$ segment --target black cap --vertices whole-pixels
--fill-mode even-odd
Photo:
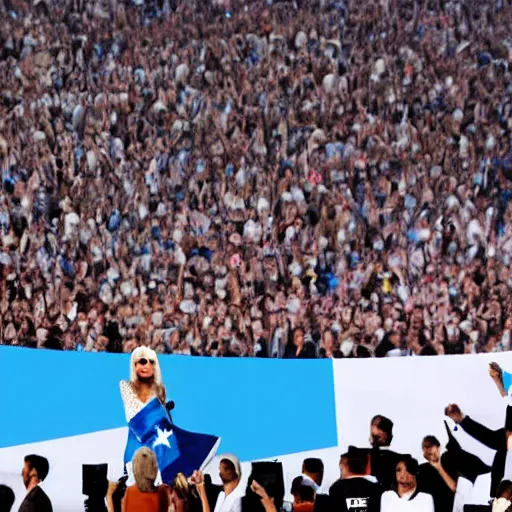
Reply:
[[[474,484],[478,476],[489,473],[492,469],[475,455],[463,450],[458,440],[454,437],[452,431],[445,420],[445,425],[448,435],[449,442],[446,446],[446,452],[443,456],[443,460],[449,459],[450,464],[457,472],[461,476],[469,480]]]
[[[347,452],[341,455],[341,458],[363,458],[368,457],[371,451],[370,449],[366,448],[360,448],[350,445]]]
[[[90,496],[94,494],[103,486],[107,483],[107,476],[108,464],[104,463],[105,464],[101,464],[89,465],[85,464],[82,466],[83,482],[82,489],[82,493],[87,496]]]

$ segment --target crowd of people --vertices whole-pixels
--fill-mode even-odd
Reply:
[[[127,352],[144,343],[160,353],[301,358],[454,354],[509,350],[511,337],[512,165],[511,0],[294,0],[90,0],[3,0],[0,5],[0,169],[0,339],[3,344],[73,350]]]
[[[426,435],[422,444],[424,461],[421,465],[414,457],[393,452],[390,447],[393,437],[393,421],[379,414],[372,419],[370,433],[371,449],[351,447],[340,458],[340,478],[325,491],[323,487],[324,463],[316,458],[305,459],[302,466],[302,474],[294,479],[289,492],[294,502],[285,502],[286,493],[282,466],[279,462],[254,463],[246,488],[242,486],[241,464],[233,454],[220,455],[219,474],[222,486],[213,485],[211,476],[196,470],[189,478],[179,473],[171,486],[159,483],[159,468],[156,454],[149,447],[142,447],[134,454],[133,463],[135,482],[127,487],[127,476],[114,483],[107,480],[107,464],[88,466],[84,473],[85,512],[463,512],[467,511],[510,512],[512,503],[512,407],[508,408],[505,429],[495,434],[503,437],[493,467],[492,500],[488,506],[468,506],[460,489],[461,478],[471,486],[480,475],[487,473],[492,469],[475,456],[463,450],[449,431],[449,442],[444,453],[438,438]],[[26,459],[22,474],[27,492],[18,512],[53,512],[51,501],[41,486],[50,471],[47,458],[31,454]],[[487,429],[464,415],[456,405],[452,404],[447,409],[446,413],[472,435],[483,441],[476,432]],[[10,512],[16,497],[10,488],[0,484],[0,512]]]
[[[139,347],[133,351],[130,363],[130,379],[119,383],[128,423],[128,437],[123,476],[116,482],[107,481],[108,463],[82,466],[82,493],[85,497],[85,512],[471,512],[477,510],[489,512],[512,512],[512,404],[504,387],[502,370],[496,362],[489,365],[489,374],[507,405],[503,428],[494,431],[465,414],[458,404],[448,404],[444,412],[448,441],[444,450],[438,438],[433,435],[425,435],[421,445],[424,461],[422,465],[410,455],[393,451],[393,421],[380,413],[370,421],[369,448],[350,446],[339,460],[340,478],[327,487],[323,486],[325,467],[321,458],[304,459],[301,474],[294,479],[289,490],[285,488],[282,462],[254,462],[246,486],[242,484],[241,462],[232,454],[220,454],[218,473],[222,486],[214,485],[211,476],[193,468],[209,467],[217,449],[199,454],[197,443],[191,442],[172,420],[167,407],[167,398],[157,354],[147,347]],[[21,476],[27,490],[18,512],[53,512],[52,502],[44,490],[44,482],[51,470],[50,461],[40,455],[32,454],[25,457]],[[487,465],[479,457],[463,448],[454,432],[459,428],[477,441],[495,451],[492,466]],[[472,492],[478,478],[487,476],[489,483],[484,501],[490,497],[488,505],[477,502],[479,508],[475,509]],[[15,499],[13,491],[5,485],[0,485],[0,512],[10,512]],[[128,451],[132,435],[138,442],[135,450]],[[293,502],[285,501],[288,494],[293,495]]]

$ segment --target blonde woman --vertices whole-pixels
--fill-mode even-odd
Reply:
[[[120,386],[126,419],[128,423],[128,438],[124,456],[124,460],[129,478],[128,484],[133,483],[132,459],[136,451],[143,446],[149,447],[156,455],[163,482],[170,485],[180,472],[190,477],[196,469],[205,467],[217,451],[220,439],[215,436],[188,432],[179,428],[172,422],[165,408],[166,392],[162,379],[162,374],[156,353],[148,347],[143,346],[135,349],[130,358],[130,381],[121,381]]]
[[[204,478],[201,472],[196,471],[189,481],[182,473],[178,474],[171,488],[171,507],[174,512],[210,512],[209,505],[204,483]]]
[[[156,398],[162,406],[165,406],[166,392],[162,382],[162,376],[158,360],[155,352],[149,348],[144,346],[136,348],[132,353],[130,364],[130,381],[120,381],[120,387],[126,419],[129,425],[132,420],[144,409],[149,402]],[[144,445],[132,428],[129,428],[128,439],[124,459],[131,484],[133,483],[132,458],[136,449]]]
[[[168,487],[164,485],[156,486],[156,481],[159,471],[157,459],[155,453],[147,447],[141,447],[135,454],[133,461],[133,471],[136,484],[127,488],[122,507],[123,512],[168,512],[170,501],[170,491]]]

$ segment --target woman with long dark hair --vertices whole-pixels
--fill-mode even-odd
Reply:
[[[434,512],[434,504],[432,496],[423,492],[419,492],[417,484],[417,476],[419,466],[417,460],[408,455],[399,457],[396,467],[396,478],[394,490],[388,491],[383,494],[381,500],[381,512]]]

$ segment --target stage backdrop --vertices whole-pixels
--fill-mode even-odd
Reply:
[[[488,375],[488,363],[495,359],[505,370],[512,371],[512,354],[500,354],[492,356],[463,356],[392,358],[378,360],[294,361],[254,359],[221,359],[161,356],[160,361],[169,397],[177,403],[173,418],[179,426],[192,431],[215,434],[222,438],[219,452],[233,452],[246,462],[254,460],[283,460],[287,482],[300,473],[302,459],[308,455],[320,455],[326,464],[325,489],[339,476],[339,454],[350,444],[367,447],[370,418],[377,413],[389,416],[395,423],[394,449],[421,458],[421,438],[427,434],[435,434],[444,442],[443,410],[448,403],[455,402],[472,417],[496,429],[504,423],[505,407]],[[124,355],[63,352],[0,347],[0,387],[3,391],[0,419],[0,483],[6,483],[15,489],[18,507],[24,493],[20,475],[24,455],[34,452],[48,457],[52,468],[44,487],[52,498],[55,512],[73,512],[83,510],[81,490],[81,464],[109,462],[109,478],[116,479],[121,475],[126,429],[118,381],[129,377],[129,357]],[[456,434],[465,448],[472,450],[489,463],[494,454],[458,430]],[[485,500],[488,483],[482,480],[479,500]],[[210,465],[213,477],[218,473],[215,461]],[[245,477],[250,469],[246,464]]]

